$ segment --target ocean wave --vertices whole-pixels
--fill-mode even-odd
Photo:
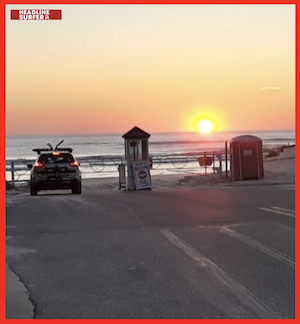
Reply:
[[[290,142],[288,141],[292,142],[295,141],[295,138],[288,137],[284,138],[285,137],[279,138],[275,138],[276,137],[272,138],[268,138],[263,140],[263,142],[266,142],[275,141],[275,142],[279,141]]]
[[[180,144],[187,145],[210,144],[221,143],[225,145],[225,141],[217,140],[211,140],[201,141],[195,140],[197,141],[189,140],[179,141],[177,140],[173,141],[169,140],[171,141],[158,141],[150,142],[149,140],[149,146],[156,145],[173,145]]]
[[[67,144],[67,145],[71,147],[82,146],[97,145],[101,144],[102,145],[108,146],[123,147],[124,143],[112,142],[110,141],[106,142],[101,140],[101,142],[92,141],[90,142],[71,142]]]
[[[197,158],[206,154],[207,155],[217,154],[225,155],[225,145],[223,142],[222,145],[217,145],[204,148],[203,146],[198,150],[185,150],[176,146],[172,149],[177,150],[173,152],[170,151],[165,153],[156,151],[150,149],[149,155],[154,162],[156,160],[179,159],[183,160],[187,158]],[[114,165],[125,163],[125,157],[124,153],[110,154],[100,154],[92,155],[88,153],[82,152],[79,155],[74,152],[74,156],[82,163],[102,163]],[[22,163],[23,160],[29,162],[33,162],[36,157],[23,155],[25,157],[14,158],[10,157],[6,159],[6,165],[9,165],[13,161]],[[276,147],[281,146],[278,142],[280,141],[279,138],[277,142],[273,141],[264,141],[262,146],[266,149],[272,147]],[[230,146],[228,142],[228,154]],[[167,143],[165,142],[159,142],[162,143]]]
[[[215,153],[217,152],[191,152],[186,154],[165,154],[151,155],[151,157],[153,164],[164,164],[168,163],[175,164],[182,163],[197,162],[199,157],[205,156],[211,156],[215,155],[215,160],[217,160],[220,156]],[[120,164],[125,164],[126,162],[124,156],[117,155],[111,156],[87,156],[77,157],[77,159],[81,164],[83,166],[96,166],[100,167],[105,166],[117,166]],[[11,162],[13,161],[15,165],[23,165],[32,163],[36,160],[30,159],[7,159],[6,162],[6,166],[10,166]],[[223,158],[224,156],[224,152],[218,152]]]
[[[178,145],[211,145],[218,144],[225,145],[225,140],[218,139],[212,140],[174,140],[156,141],[149,139],[149,147],[153,146]],[[125,142],[120,142],[102,141],[98,142],[94,140],[93,141],[73,142],[68,143],[67,146],[70,147],[95,146],[102,145],[100,146],[115,147],[123,147]],[[295,137],[267,137],[262,139],[263,142],[268,142],[272,141],[277,142],[291,142],[295,141]],[[227,142],[230,143],[231,139],[228,139]]]

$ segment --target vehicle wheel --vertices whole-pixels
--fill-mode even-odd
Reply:
[[[72,193],[75,194],[81,194],[82,191],[81,186],[81,182],[77,182],[79,183],[76,183],[74,187],[72,189]]]
[[[30,193],[32,196],[36,196],[37,195],[37,191],[36,187],[32,184],[30,184]]]

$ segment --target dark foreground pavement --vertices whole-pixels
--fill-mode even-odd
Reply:
[[[7,197],[7,263],[10,268],[7,272],[7,318],[25,318],[32,316],[37,319],[94,318],[242,318],[295,318],[295,192],[293,186],[285,185],[184,188],[128,192],[113,190],[103,190],[91,187],[83,188],[83,195],[59,194],[55,192],[43,193],[36,197],[23,193]],[[10,307],[14,301],[10,283],[17,281],[11,277],[13,271],[22,286],[25,303],[30,299],[31,305]],[[27,309],[27,315],[19,312],[23,306]]]

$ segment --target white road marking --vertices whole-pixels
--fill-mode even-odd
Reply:
[[[285,212],[294,213],[295,215],[295,210],[288,209],[279,207],[277,206],[272,206],[271,208],[278,210],[285,211]]]
[[[172,233],[168,230],[161,230],[160,232],[173,244],[184,251],[185,253],[193,259],[198,262],[201,267],[206,267],[212,275],[231,290],[240,301],[255,312],[259,318],[264,319],[279,318],[279,316],[260,300],[243,286],[237,282],[232,278],[224,271],[220,268],[214,263],[202,255],[200,253],[187,243],[179,239],[176,235]]]
[[[295,218],[295,214],[294,213],[290,213],[279,210],[268,208],[262,207],[258,207],[258,209],[269,212],[272,212],[278,214],[284,215],[290,217]]]
[[[280,227],[281,227],[287,230],[295,231],[295,228],[293,227],[288,226],[278,223],[277,223],[273,225]]]
[[[285,185],[281,185],[283,186],[276,189],[291,190],[295,190],[295,185],[293,184],[287,185],[289,184]]]
[[[278,251],[274,250],[267,246],[253,239],[252,238],[240,233],[238,233],[230,229],[225,226],[222,226],[219,231],[241,241],[245,243],[274,258],[285,263],[287,265],[293,268],[295,268],[295,260]]]
[[[295,191],[295,185],[293,184],[277,184],[279,185],[272,186],[272,191],[273,189],[278,190],[291,190]],[[261,190],[269,190],[269,186],[264,186],[259,189]]]
[[[33,253],[37,251],[32,249],[26,248],[21,248],[23,247],[18,248],[12,247],[8,245],[6,245],[6,256],[18,256],[22,254]]]

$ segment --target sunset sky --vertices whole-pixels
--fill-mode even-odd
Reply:
[[[6,135],[88,133],[124,133],[135,125],[149,132],[193,131],[197,120],[205,117],[214,120],[216,130],[266,130],[295,128],[295,5],[202,5],[6,5]],[[40,21],[26,21],[10,20],[11,9],[62,9],[62,20]]]

